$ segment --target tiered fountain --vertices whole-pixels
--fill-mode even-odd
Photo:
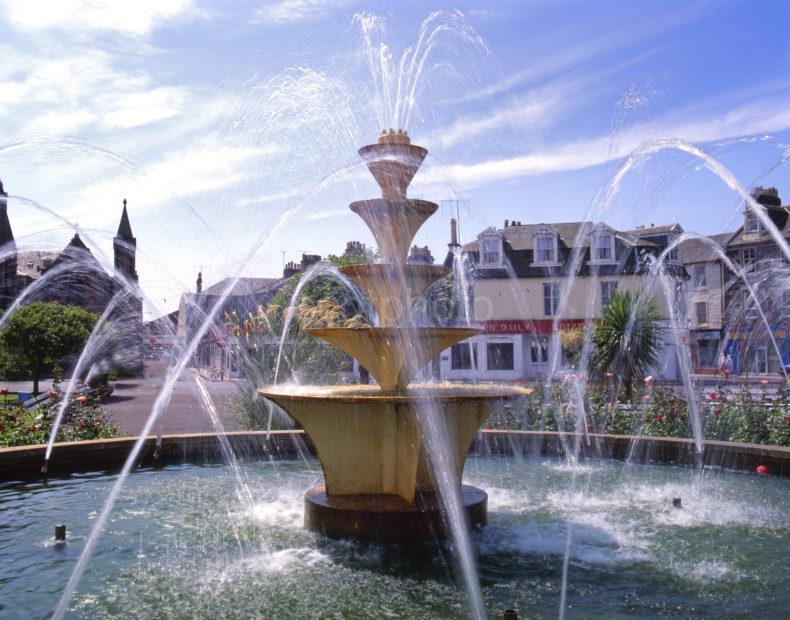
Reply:
[[[314,444],[323,469],[325,485],[309,489],[305,497],[305,526],[331,536],[383,540],[410,540],[447,535],[428,450],[438,448],[425,442],[419,416],[440,416],[441,440],[453,456],[452,471],[440,473],[453,478],[472,527],[486,523],[487,496],[482,490],[460,484],[466,454],[475,434],[495,404],[522,392],[518,387],[423,384],[409,385],[415,374],[444,349],[479,332],[473,328],[416,327],[410,319],[411,306],[424,290],[447,272],[441,266],[407,263],[407,253],[416,232],[438,208],[434,202],[407,198],[406,190],[428,151],[411,143],[405,131],[383,131],[377,143],[363,147],[358,151],[382,190],[382,198],[354,202],[349,207],[365,221],[377,241],[381,259],[377,264],[345,266],[339,269],[365,292],[378,314],[376,327],[307,329],[308,333],[332,344],[359,361],[377,381],[379,386],[271,386],[258,392],[284,409],[300,423]]]

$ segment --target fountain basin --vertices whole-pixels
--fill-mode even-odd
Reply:
[[[574,527],[569,562],[567,609],[589,617],[783,617],[790,603],[790,578],[785,567],[790,548],[790,480],[712,469],[697,477],[690,468],[586,459],[575,468],[561,458],[471,457],[467,462],[464,481],[488,490],[488,525],[472,535],[488,615],[501,618],[501,610],[515,606],[523,617],[556,617],[567,525]],[[303,528],[303,489],[322,482],[316,461],[265,459],[242,463],[242,473],[254,500],[250,507],[237,494],[231,467],[212,465],[184,465],[135,471],[129,478],[66,617],[73,618],[146,617],[193,618],[248,617],[299,618],[333,614],[344,617],[375,617],[385,610],[391,617],[438,618],[469,616],[465,596],[453,579],[449,553],[443,545],[373,545],[317,536]],[[2,616],[49,618],[115,477],[102,472],[36,482],[0,484],[0,506],[7,528],[2,529]],[[67,545],[57,547],[52,536],[55,521],[68,525]],[[672,496],[683,496],[683,509],[672,508]]]

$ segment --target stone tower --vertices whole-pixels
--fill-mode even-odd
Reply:
[[[114,262],[114,266],[117,274],[122,275],[129,280],[134,282],[138,282],[138,275],[136,271],[136,238],[133,236],[127,210],[127,200],[123,199],[123,210],[117,233],[113,240]]]
[[[17,273],[17,250],[7,211],[7,194],[0,179],[0,308],[5,309],[10,305],[19,292]]]

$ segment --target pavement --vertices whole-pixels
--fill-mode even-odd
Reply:
[[[169,374],[169,365],[165,362],[152,361],[146,363],[143,377],[123,379],[110,382],[115,391],[101,404],[118,424],[121,435],[138,436],[144,428],[153,408],[154,403]],[[198,390],[193,369],[186,369],[176,381],[171,398],[160,418],[153,426],[149,434],[173,434],[215,432],[215,428]],[[232,401],[239,384],[235,381],[205,381],[206,387],[222,425],[226,431],[243,430],[234,420]],[[12,392],[32,392],[32,381],[5,381],[0,385]],[[51,390],[52,380],[40,381],[40,392]],[[61,388],[65,390],[69,382],[63,382]]]
[[[170,373],[167,362],[147,362],[143,377],[118,380],[111,383],[115,390],[103,405],[119,425],[121,433],[135,436],[140,434],[152,412],[155,401]],[[194,371],[186,369],[176,381],[170,400],[159,419],[148,434],[171,434],[212,432],[216,430],[198,389]],[[234,381],[205,381],[205,385],[223,427],[226,431],[241,430],[239,425],[235,422],[232,407],[232,400],[238,388],[238,383]]]

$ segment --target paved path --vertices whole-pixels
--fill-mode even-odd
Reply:
[[[118,380],[112,383],[114,391],[104,406],[118,423],[122,434],[139,435],[151,413],[155,401],[167,377],[168,369],[166,364],[159,362],[146,363],[145,377]],[[187,369],[176,382],[171,399],[160,419],[154,426],[150,434],[171,434],[205,432],[214,432],[214,426],[199,394],[193,372]],[[239,384],[231,381],[217,382],[206,382],[207,390],[216,407],[225,430],[239,430],[239,426],[233,420],[231,402]]]

